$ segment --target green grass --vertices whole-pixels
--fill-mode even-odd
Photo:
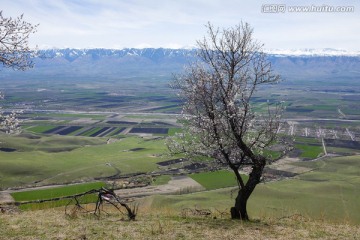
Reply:
[[[324,218],[334,221],[345,220],[356,223],[360,223],[360,206],[358,203],[358,197],[360,194],[360,156],[353,156],[349,157],[339,157],[308,164],[318,167],[318,169],[314,171],[300,175],[297,179],[293,179],[261,185],[256,189],[250,205],[254,212],[260,210],[267,215],[279,215],[279,213],[286,214],[297,212],[305,215],[309,215],[319,219]],[[296,164],[306,166],[308,163]]]
[[[154,114],[144,115],[138,114],[140,115],[125,115],[125,118],[128,119],[155,119],[153,120],[160,119],[167,119],[170,117],[166,115],[158,115]]]
[[[300,157],[304,158],[308,158],[312,159],[316,158],[321,154],[323,153],[323,147],[321,146],[316,146],[301,144],[295,144],[295,148],[296,148],[301,150],[301,154]]]
[[[107,117],[103,115],[85,114],[80,114],[62,113],[48,113],[43,115],[44,116],[58,118],[90,118],[96,120],[103,120]]]
[[[22,137],[0,135],[0,142],[3,142],[2,147],[13,147],[19,150],[15,152],[0,152],[0,188],[6,188],[27,185],[34,182],[39,182],[39,184],[57,184],[83,180],[88,181],[100,177],[105,177],[110,176],[116,173],[115,169],[107,165],[107,162],[120,169],[122,174],[138,172],[149,172],[157,169],[157,162],[167,160],[157,157],[152,156],[166,153],[167,149],[163,140],[149,140],[134,136],[123,138],[110,144],[104,144],[107,142],[98,138],[94,138],[65,136],[50,136],[33,139]],[[141,151],[127,151],[135,148],[145,148]],[[41,151],[44,147],[47,151]]]
[[[264,155],[267,156],[272,160],[276,160],[280,158],[282,154],[281,152],[277,151],[268,150],[264,150]]]
[[[69,136],[76,136],[76,135],[84,130],[84,127],[81,127],[81,128],[66,135]]]
[[[28,211],[15,214],[0,214],[1,225],[0,232],[1,239],[91,239],[156,239],[160,240],[177,239],[195,240],[204,239],[275,239],[279,240],[298,239],[358,239],[360,232],[360,227],[344,223],[338,224],[298,217],[279,219],[273,218],[244,222],[236,221],[229,219],[229,213],[221,216],[216,210],[210,217],[188,216],[182,218],[180,212],[167,209],[149,210],[140,206],[139,213],[134,221],[119,220],[127,217],[112,209],[105,209],[110,214],[101,214],[100,219],[88,214],[74,213],[66,216],[63,209],[56,209],[37,211]]]
[[[85,146],[101,145],[106,141],[98,138],[76,137],[69,136],[49,135],[40,135],[29,133],[25,133],[18,135],[6,135],[0,133],[0,137],[1,147],[15,148],[19,152],[28,152],[37,151],[50,152],[48,153],[55,152],[68,151]],[[2,160],[1,156],[0,160]]]
[[[24,204],[19,206],[20,209],[25,211],[28,210],[30,211],[47,209],[51,208],[55,208],[59,207],[66,206],[69,204],[73,206],[74,206],[76,202],[72,199],[63,199],[61,200],[53,201],[38,203],[32,203]],[[82,204],[93,203],[97,201],[97,195],[95,194],[89,194],[78,198],[78,199]]]
[[[354,224],[360,224],[360,204],[358,204],[358,196],[360,196],[360,156],[351,156],[349,157],[340,157],[312,162],[300,162],[295,165],[307,167],[315,167],[316,169],[311,172],[300,175],[297,178],[262,184],[258,185],[248,202],[248,209],[250,217],[263,219],[268,218],[280,218],[298,214],[315,219],[325,220],[333,222],[348,222]],[[177,196],[154,196],[152,201],[153,207],[167,207],[177,209],[181,209],[187,207],[210,208],[214,208],[226,211],[233,205],[236,194],[235,188],[228,188]]]
[[[52,129],[56,127],[56,126],[45,125],[41,126],[42,125],[38,126],[34,126],[26,129],[29,131],[36,133],[42,133]]]
[[[320,139],[308,137],[304,137],[296,136],[295,138],[295,142],[300,143],[306,143],[315,144],[319,144],[322,142],[318,140]]]
[[[93,189],[100,189],[100,188],[105,186],[105,183],[101,182],[92,182],[94,183],[89,183],[70,185],[69,186],[57,187],[46,189],[28,191],[20,192],[16,192],[11,194],[15,201],[24,201],[41,200],[54,198],[73,195],[86,192]]]
[[[157,176],[157,177],[153,179],[153,181],[151,185],[157,186],[160,185],[167,184],[171,179],[172,178],[168,175],[160,175],[162,176]]]
[[[168,133],[169,136],[174,136],[176,132],[177,133],[181,133],[182,132],[182,128],[169,128]]]
[[[60,187],[56,187],[47,189],[36,190],[20,192],[16,192],[11,194],[14,199],[19,202],[25,201],[42,200],[68,196],[87,192],[87,191],[95,189],[99,189],[107,184],[100,182],[94,182],[92,183],[88,183],[72,185]],[[20,205],[21,210],[36,210],[64,206],[68,204],[70,200],[68,199],[39,203],[32,203]],[[82,203],[87,203],[96,202],[97,198],[96,194],[91,194],[83,196],[79,199]]]
[[[221,171],[210,172],[198,173],[189,175],[189,176],[200,184],[207,190],[211,190],[215,189],[228,187],[237,186],[237,183],[236,178],[234,173],[226,170],[219,170]],[[246,182],[248,177],[246,175],[242,175],[244,182]]]
[[[116,133],[121,129],[123,128],[119,127],[115,129],[114,130],[107,134],[107,136],[116,136],[120,134],[121,133]]]
[[[305,108],[307,109],[316,110],[331,111],[336,112],[337,110],[337,105],[312,105],[308,107]]]
[[[360,154],[360,149],[351,149],[347,148],[331,147],[326,147],[328,153],[336,153],[340,154],[338,153],[349,154]]]
[[[94,127],[96,128],[92,128],[85,132],[80,135],[82,136],[89,136],[95,133],[101,129],[103,128],[101,127]]]

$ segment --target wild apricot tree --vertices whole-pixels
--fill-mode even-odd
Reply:
[[[12,68],[16,70],[25,70],[33,66],[32,58],[35,56],[36,52],[35,50],[30,49],[28,41],[30,34],[35,33],[38,25],[34,25],[23,20],[23,15],[16,18],[8,18],[3,16],[2,11],[0,11],[0,63],[3,67]],[[16,112],[14,111],[9,114],[5,114],[0,111],[0,127],[7,133],[12,133],[16,132],[20,129],[18,120],[16,117]],[[0,92],[0,99],[4,99],[4,94]]]
[[[262,49],[263,45],[253,39],[253,29],[246,23],[242,23],[232,28],[219,30],[214,28],[209,22],[207,26],[208,34],[203,40],[197,41],[199,62],[193,63],[181,74],[175,76],[173,87],[179,90],[179,94],[184,100],[182,119],[184,131],[171,138],[168,142],[169,149],[174,153],[186,153],[192,156],[207,156],[226,164],[235,174],[238,184],[238,192],[235,202],[235,206],[231,208],[231,216],[235,219],[248,220],[247,201],[257,185],[261,180],[263,170],[269,159],[263,151],[276,140],[282,108],[279,104],[268,104],[267,112],[256,113],[252,105],[252,100],[256,91],[261,85],[274,84],[280,80],[280,76],[273,72],[271,65]],[[251,171],[246,182],[238,171],[245,166],[251,166]]]

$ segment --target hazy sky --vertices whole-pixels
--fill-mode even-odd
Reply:
[[[25,20],[35,24],[39,22],[38,32],[31,37],[31,44],[40,46],[38,48],[53,47],[62,48],[66,47],[83,48],[95,47],[108,48],[145,47],[161,47],[176,48],[193,46],[197,40],[206,34],[205,24],[209,21],[215,26],[228,27],[237,24],[242,20],[249,23],[254,28],[255,36],[259,41],[263,42],[268,49],[326,48],[333,48],[360,51],[360,0],[314,0],[310,1],[282,0],[0,0],[0,7],[5,17],[14,17],[24,13]],[[354,6],[354,11],[349,13],[309,12],[290,12],[288,8],[292,6],[313,6]],[[264,4],[286,4],[285,12],[281,13],[263,13],[270,10],[269,5]]]

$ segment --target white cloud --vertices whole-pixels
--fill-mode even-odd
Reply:
[[[142,49],[146,48],[150,48],[154,47],[150,44],[144,43],[142,43],[137,45],[134,47],[136,48]]]
[[[259,1],[245,0],[140,0],[109,0],[105,1],[97,0],[14,0],[10,1],[0,0],[4,16],[17,16],[24,12],[25,19],[33,23],[40,23],[37,33],[32,37],[31,42],[40,46],[44,45],[58,47],[66,46],[79,48],[92,46],[110,48],[115,46],[122,47],[150,46],[157,47],[176,47],[192,45],[206,33],[205,24],[210,20],[215,26],[226,27],[232,26],[243,20],[249,22],[254,28],[255,36],[269,48],[309,48],[326,47],[359,50],[360,32],[360,1],[324,0],[321,4],[338,5],[355,5],[355,13],[291,13],[267,14],[261,12],[261,5],[272,3],[296,4],[292,1],[276,0],[263,0]],[[302,1],[301,5],[320,4],[313,0]]]

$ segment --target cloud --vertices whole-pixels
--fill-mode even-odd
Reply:
[[[262,4],[294,4],[294,1],[274,0],[263,0],[259,1],[243,0],[147,0],[39,0],[12,0],[2,4],[3,14],[7,16],[17,16],[24,12],[25,19],[33,23],[40,23],[38,31],[31,40],[33,44],[60,47],[66,46],[79,48],[92,46],[110,48],[145,46],[161,47],[170,46],[183,46],[192,45],[206,33],[205,24],[210,20],[215,26],[226,27],[232,26],[243,20],[249,22],[254,28],[255,36],[270,48],[325,47],[359,49],[360,34],[358,30],[360,26],[360,3],[356,1],[325,0],[321,4],[342,5],[355,5],[355,13],[291,13],[267,14],[261,12]],[[302,1],[301,5],[320,4],[313,0],[311,1]]]

